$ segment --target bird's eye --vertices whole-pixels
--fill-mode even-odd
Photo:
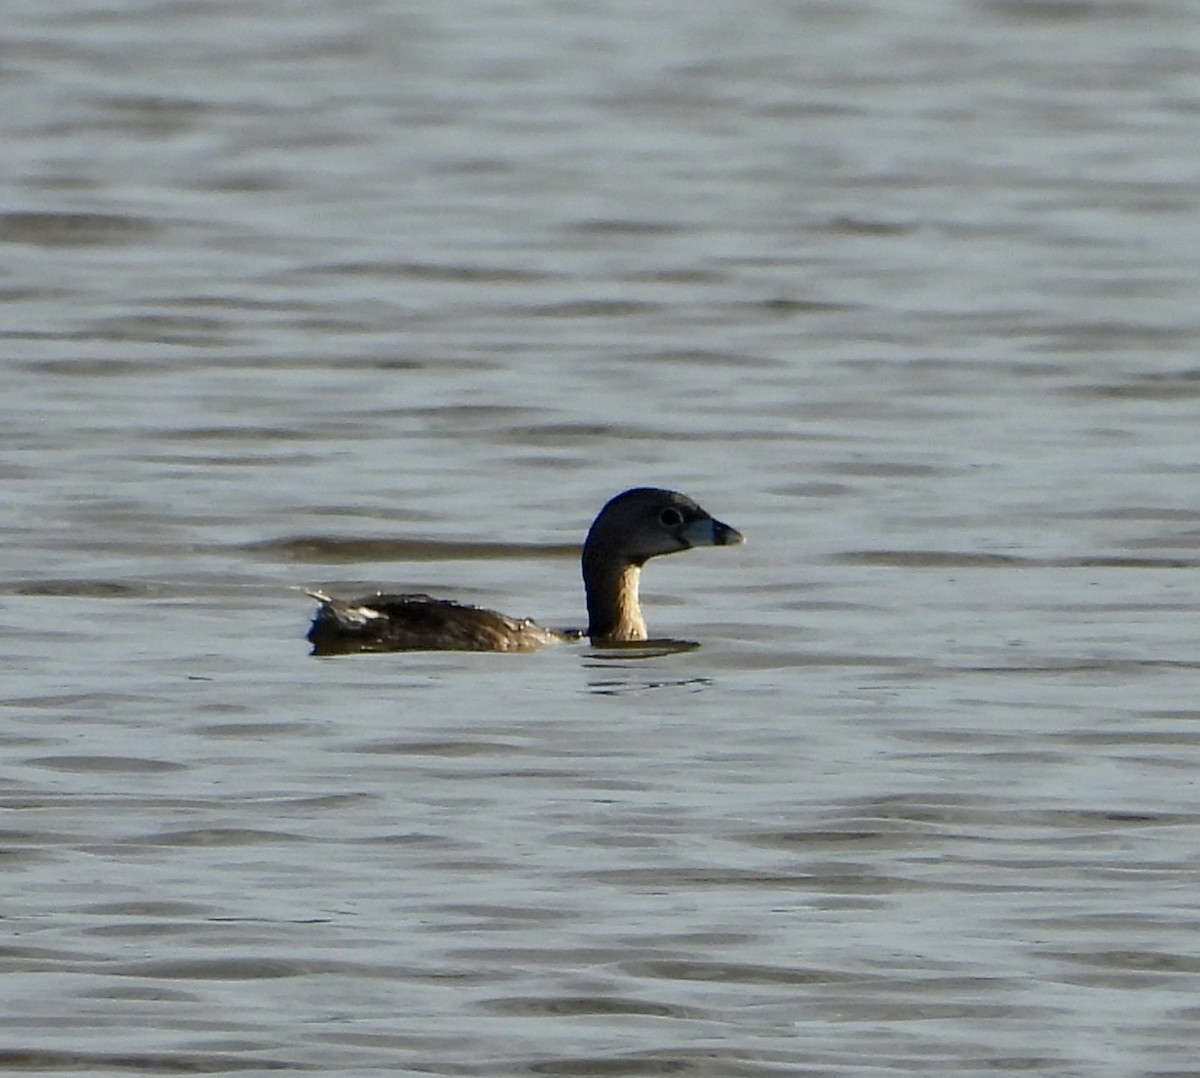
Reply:
[[[676,527],[683,523],[683,517],[679,510],[669,507],[661,511],[659,518],[659,522],[666,527]]]

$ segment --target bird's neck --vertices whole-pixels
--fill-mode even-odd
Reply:
[[[640,565],[625,563],[594,563],[585,559],[584,572],[589,620],[588,634],[593,642],[622,642],[647,640],[647,632],[639,601]]]

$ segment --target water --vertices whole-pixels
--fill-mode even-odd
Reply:
[[[0,1066],[28,1071],[509,1075],[1178,1075],[1195,1073],[1197,950],[1196,466],[1197,24],[1190,4],[1018,0],[712,4],[206,4],[62,2],[10,11],[4,134],[2,530],[4,972]],[[289,587],[421,589],[564,625],[583,615],[573,547],[606,497],[637,483],[678,487],[749,536],[749,545],[652,562],[643,583],[651,632],[700,641],[699,650],[644,659],[567,647],[533,655],[308,656],[302,635],[313,605]]]

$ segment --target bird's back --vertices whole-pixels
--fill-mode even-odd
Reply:
[[[529,650],[570,639],[572,635],[549,630],[528,619],[516,619],[492,610],[419,594],[392,594],[380,593],[350,601],[335,599],[321,593],[313,594],[321,603],[307,636],[317,654],[380,651],[421,650],[510,651]]]

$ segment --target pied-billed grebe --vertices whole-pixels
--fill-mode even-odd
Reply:
[[[633,488],[614,497],[603,507],[589,530],[581,557],[589,621],[586,635],[598,645],[643,641],[648,637],[639,602],[638,587],[641,568],[649,558],[702,546],[736,545],[745,541],[742,533],[712,517],[692,499],[680,493],[656,488]],[[494,611],[419,594],[377,594],[350,601],[338,600],[318,591],[310,592],[321,603],[308,634],[316,654],[370,651],[432,650],[506,651],[529,650],[585,635],[547,629],[528,619],[515,619]]]

